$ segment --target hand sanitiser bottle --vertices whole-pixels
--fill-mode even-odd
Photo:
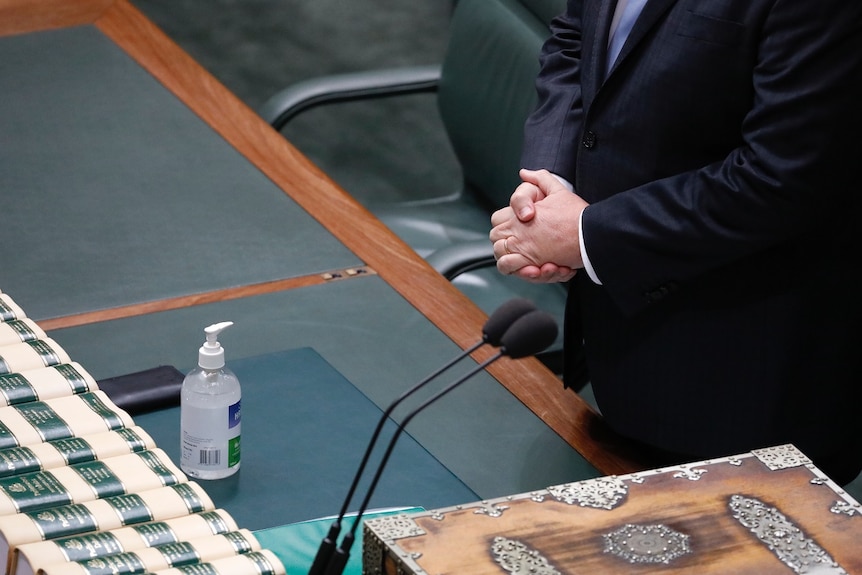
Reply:
[[[234,323],[222,322],[205,328],[206,340],[200,349],[198,366],[185,377],[181,390],[181,468],[190,477],[198,479],[218,479],[233,475],[240,467],[241,402],[240,383],[232,371],[225,367],[224,351],[218,340],[219,334]]]

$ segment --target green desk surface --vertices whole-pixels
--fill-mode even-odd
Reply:
[[[255,167],[95,27],[81,27],[0,38],[0,195],[2,199],[0,234],[2,285],[33,318],[53,317],[358,266],[362,262]]]
[[[200,482],[217,506],[225,509],[245,528],[260,529],[337,514],[371,435],[381,415],[381,410],[376,406],[311,348],[302,348],[228,362],[242,384],[242,448],[241,469],[227,479]],[[410,437],[409,430],[401,435],[371,502],[371,508],[417,506],[436,508],[474,501],[479,497]],[[144,428],[175,462],[179,462],[179,407],[134,416],[135,422]],[[391,421],[385,428],[365,475],[370,478],[395,426]],[[357,509],[367,489],[368,481],[363,479],[349,510]]]
[[[313,348],[378,407],[384,408],[406,389],[457,355],[460,349],[377,275],[361,278],[52,331],[48,333],[98,380],[161,365],[174,365],[183,372],[194,366],[205,326],[220,321],[235,322],[221,337],[229,361],[300,347]],[[409,433],[481,498],[499,497],[600,475],[582,457],[487,373],[481,373],[411,421]],[[453,374],[428,387],[431,394],[476,363],[469,360],[453,369]],[[421,400],[418,396],[416,402],[408,401],[394,414],[396,419]]]

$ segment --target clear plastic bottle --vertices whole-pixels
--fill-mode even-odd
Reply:
[[[198,367],[189,372],[184,380],[181,391],[181,468],[189,476],[196,479],[220,479],[234,474],[240,467],[241,407],[241,390],[239,381],[233,372],[225,366],[224,351],[218,340],[218,335],[234,323],[222,322],[205,328],[206,340],[200,349]]]

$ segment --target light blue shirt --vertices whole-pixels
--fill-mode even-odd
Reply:
[[[607,54],[606,73],[610,70],[617,58],[636,21],[647,1],[648,0],[618,0],[610,29]]]

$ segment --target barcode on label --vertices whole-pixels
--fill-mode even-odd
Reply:
[[[220,465],[220,458],[221,450],[214,448],[207,448],[199,450],[199,465]]]

